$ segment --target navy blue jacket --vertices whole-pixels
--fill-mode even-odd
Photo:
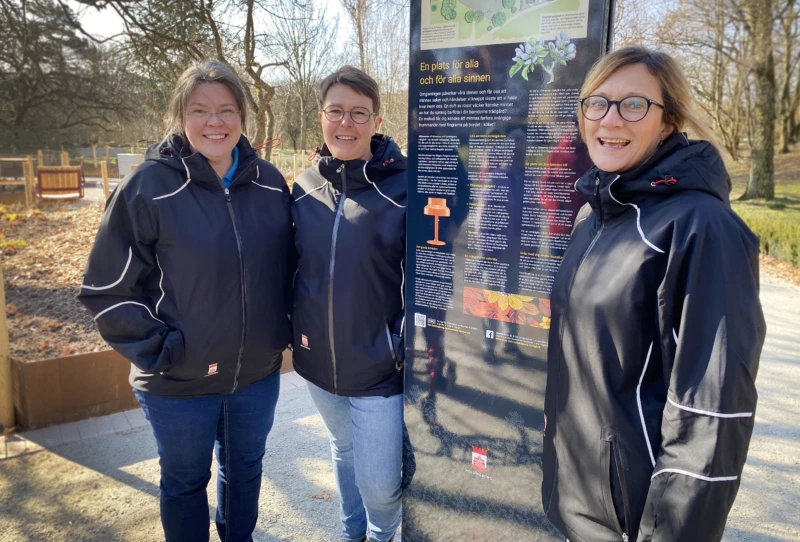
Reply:
[[[245,137],[238,142],[239,164],[230,188],[226,190],[203,155],[191,152],[180,137],[174,136],[164,143],[148,149],[145,162],[121,182],[109,199],[87,266],[79,299],[90,310],[104,339],[132,363],[130,382],[137,389],[158,395],[189,396],[232,392],[279,370],[283,351],[291,341],[288,289],[294,269],[291,197],[283,177],[272,164],[260,159]]]
[[[681,133],[670,137],[650,160],[636,170],[619,175],[592,169],[575,184],[590,204],[580,214],[554,284],[545,406],[543,505],[550,520],[572,541],[720,541],[728,514],[737,493],[753,427],[757,398],[755,379],[766,329],[758,296],[758,239],[729,206],[730,181],[719,153],[708,142],[690,141]]]
[[[404,314],[404,266],[406,235],[407,169],[405,158],[392,138],[378,134],[371,139],[373,157],[369,161],[357,160],[343,162],[333,157],[323,148],[315,166],[304,171],[294,183],[292,190],[298,269],[294,283],[294,369],[302,376],[330,393],[347,396],[387,396],[402,393]]]

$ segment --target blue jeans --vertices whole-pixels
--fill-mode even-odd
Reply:
[[[167,542],[205,542],[209,540],[209,515],[206,488],[211,477],[212,449],[216,454],[218,465],[216,527],[221,542],[251,542],[257,519],[263,460],[267,435],[272,427],[275,409],[279,394],[279,371],[229,395],[182,397],[159,396],[133,390],[152,426],[159,453],[161,470],[160,491],[161,520]]]
[[[343,539],[348,542],[361,541],[365,535],[370,542],[385,542],[390,541],[401,522],[401,486],[403,409],[402,394],[385,397],[345,397],[333,395],[312,384],[307,382],[310,394],[329,432],[332,454],[333,469],[341,504],[340,513],[342,524]]]

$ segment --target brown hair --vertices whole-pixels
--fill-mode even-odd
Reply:
[[[629,46],[614,51],[602,57],[592,66],[582,86],[580,96],[585,97],[590,95],[614,73],[622,67],[638,64],[643,64],[659,84],[664,105],[663,116],[664,123],[671,127],[674,133],[679,133],[688,128],[694,136],[706,141],[719,148],[718,143],[710,128],[696,113],[694,107],[695,102],[690,86],[679,65],[670,55],[640,46]],[[577,115],[581,135],[585,142],[585,121],[579,103]]]
[[[238,76],[226,65],[220,62],[211,60],[202,60],[192,64],[180,75],[173,90],[165,119],[167,127],[167,133],[165,139],[174,134],[185,137],[183,122],[189,98],[197,86],[204,83],[219,83],[225,85],[231,92],[235,98],[237,107],[240,111],[242,132],[246,132],[247,104],[245,89]]]
[[[341,84],[348,87],[357,93],[370,98],[373,104],[373,109],[372,113],[377,114],[381,104],[379,87],[377,83],[373,78],[363,71],[355,67],[346,65],[324,78],[319,85],[317,95],[320,109],[322,109],[326,95],[330,88],[336,84]]]

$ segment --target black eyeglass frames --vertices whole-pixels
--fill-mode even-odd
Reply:
[[[648,113],[652,105],[658,106],[663,110],[665,106],[651,99],[640,96],[629,96],[620,100],[610,100],[602,96],[594,95],[579,99],[583,116],[588,120],[596,121],[600,120],[606,116],[612,105],[616,105],[619,114],[621,118],[629,122],[636,122],[642,120]]]

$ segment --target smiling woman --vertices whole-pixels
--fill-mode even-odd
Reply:
[[[236,74],[220,62],[206,61],[189,66],[180,76],[169,105],[167,136],[147,151],[146,160],[121,182],[110,198],[86,269],[80,299],[92,314],[102,337],[133,364],[129,381],[153,429],[160,457],[161,518],[166,540],[200,542],[209,540],[207,487],[214,450],[218,461],[216,526],[222,540],[250,540],[257,521],[263,457],[277,399],[282,352],[291,340],[287,291],[293,275],[291,197],[282,175],[270,164],[260,158],[242,133],[246,116],[245,92]]]
[[[676,62],[665,54],[636,46],[617,50],[600,59],[587,76],[578,106],[580,129],[594,165],[574,186],[589,203],[582,209],[553,286],[545,405],[546,429],[543,445],[543,506],[550,520],[571,540],[720,540],[737,491],[752,431],[757,397],[754,381],[765,330],[758,294],[758,239],[729,207],[730,179],[710,133],[693,113],[690,87]],[[705,140],[689,140],[684,127]]]
[[[343,539],[351,541],[388,542],[400,525],[403,416],[402,394],[404,358],[404,272],[407,184],[406,160],[392,138],[376,133],[381,125],[379,89],[374,79],[360,70],[346,65],[322,80],[318,93],[324,143],[313,166],[300,173],[292,188],[294,218],[299,266],[294,283],[294,367],[308,382],[309,391],[329,431],[336,482],[340,496]]]

